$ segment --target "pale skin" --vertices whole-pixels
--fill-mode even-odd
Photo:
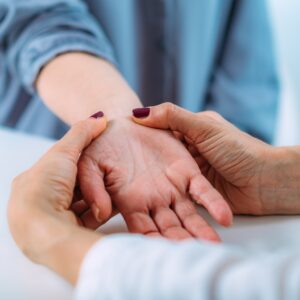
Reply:
[[[110,218],[113,212],[118,211],[122,214],[130,231],[153,236],[163,236],[174,239],[181,239],[195,237],[210,240],[219,241],[219,237],[215,231],[197,212],[194,201],[204,206],[215,220],[222,225],[229,226],[232,222],[232,212],[221,194],[216,191],[201,173],[199,168],[188,151],[184,147],[174,136],[164,131],[155,131],[150,128],[138,126],[130,121],[127,117],[133,108],[142,106],[137,96],[114,67],[102,59],[83,53],[67,53],[56,58],[44,67],[37,80],[37,88],[41,97],[50,108],[64,121],[71,124],[87,117],[101,109],[110,120],[107,132],[95,140],[85,152],[80,161],[78,177],[83,200],[80,205],[91,208],[98,222],[103,222]]]
[[[77,165],[80,155],[88,145],[102,133],[106,126],[106,118],[96,119],[89,119],[77,124],[29,170],[20,175],[14,180],[8,208],[8,216],[10,228],[15,241],[21,249],[32,261],[45,265],[62,276],[72,284],[76,283],[83,258],[94,243],[100,240],[103,236],[89,229],[99,225],[91,213],[84,212],[81,208],[74,192],[78,170]],[[133,118],[135,122],[152,127],[179,132],[187,141],[198,161],[202,165],[206,165],[205,173],[214,185],[223,193],[233,210],[237,213],[247,213],[256,215],[275,214],[300,214],[300,208],[300,173],[299,168],[300,162],[299,147],[277,148],[265,144],[243,133],[219,116],[213,113],[193,114],[171,104],[164,104],[151,108],[149,117],[142,119]]]
[[[77,278],[81,262],[89,248],[100,239],[101,235],[91,230],[87,230],[90,224],[97,224],[92,214],[84,213],[78,206],[78,200],[73,194],[76,182],[78,160],[83,150],[105,129],[107,122],[105,118],[97,119],[90,118],[77,124],[67,133],[65,137],[50,149],[32,168],[15,178],[12,189],[8,210],[8,218],[11,232],[21,250],[33,261],[46,266],[74,284]]]

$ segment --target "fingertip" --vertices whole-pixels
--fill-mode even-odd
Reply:
[[[144,107],[146,108],[136,108],[132,110],[132,115],[131,117],[134,122],[141,125],[148,125],[150,118],[150,112],[151,112],[149,107]]]
[[[106,129],[108,121],[105,115],[101,112],[99,112],[99,116],[97,118],[97,113],[87,119],[87,123],[88,122],[92,123],[95,129],[94,135],[95,137],[101,134]]]
[[[208,236],[207,239],[212,242],[219,243],[221,243],[221,239],[219,235],[215,232],[214,233]]]
[[[98,112],[90,116],[87,120],[92,121],[96,121],[98,125],[99,124],[104,124],[106,127],[107,119],[103,112],[101,111]]]
[[[217,222],[219,224],[225,227],[230,227],[233,223],[233,215],[231,210],[227,204],[228,203],[224,203],[224,205],[222,206],[217,207],[214,214],[214,218]]]
[[[205,177],[204,178],[202,174],[191,182],[191,183],[189,192],[193,199],[199,204],[205,207],[214,220],[219,224],[225,227],[228,227],[232,225],[233,215],[230,207],[227,202],[221,194],[209,183]]]
[[[98,120],[97,119],[99,128],[100,133],[101,133],[106,129],[108,121],[106,117],[104,115],[104,117]]]
[[[133,121],[138,124],[142,124],[141,125],[143,124],[143,120],[137,118],[132,115],[131,117],[132,121]]]
[[[230,214],[228,214],[227,218],[224,218],[223,221],[222,225],[225,227],[231,227],[233,224],[233,216],[231,212]]]
[[[96,200],[91,206],[93,213],[94,216],[97,221],[102,224],[103,223],[104,223],[111,217],[112,213],[112,206],[110,201],[102,201],[99,203],[98,204]]]
[[[139,119],[143,119],[149,117],[150,113],[150,107],[144,107],[142,108],[136,108],[132,110],[132,115],[135,117],[133,118]]]
[[[199,240],[203,240],[218,244],[222,242],[220,237],[215,231],[211,230],[210,232],[202,233],[198,238]]]
[[[91,206],[94,218],[100,223],[102,222],[102,221],[99,214],[100,212],[100,210],[96,204],[97,203],[93,203]]]

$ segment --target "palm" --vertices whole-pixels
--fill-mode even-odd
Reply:
[[[190,198],[189,187],[194,178],[200,186],[205,179],[200,173],[198,166],[184,146],[167,132],[154,130],[136,125],[129,121],[125,120],[118,123],[112,123],[106,132],[97,139],[83,154],[79,167],[79,177],[82,191],[86,199],[90,202],[96,202],[95,198],[101,184],[105,183],[105,187],[109,194],[115,207],[123,216],[131,232],[141,233],[149,235],[162,235],[166,237],[178,239],[194,236],[210,239],[217,239],[217,235],[197,213],[196,209]]]

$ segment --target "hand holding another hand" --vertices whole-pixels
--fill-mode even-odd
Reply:
[[[94,119],[90,118],[77,124],[30,169],[17,177],[13,184],[8,213],[10,229],[17,244],[31,260],[43,264],[56,271],[72,283],[76,281],[82,260],[92,245],[101,238],[100,234],[84,228],[96,229],[101,223],[95,219],[89,205],[97,204],[107,209],[98,212],[110,216],[112,212],[111,197],[115,207],[121,211],[131,231],[157,236],[161,235],[171,238],[181,239],[193,236],[213,239],[217,239],[216,234],[196,212],[189,197],[190,194],[208,209],[217,220],[226,222],[231,221],[231,213],[224,201],[212,186],[219,190],[235,213],[260,215],[269,214],[300,214],[298,163],[300,159],[299,147],[281,148],[271,147],[243,133],[215,113],[207,112],[193,114],[171,104],[164,104],[150,109],[148,116],[133,119],[141,125],[179,132],[184,138],[196,161],[193,160],[184,147],[167,132],[153,129],[135,125],[127,120],[123,120],[120,127],[112,122],[106,132],[99,136],[106,126],[106,118]],[[77,166],[79,159],[83,174],[80,181],[90,179],[90,183],[84,182],[88,199],[76,198],[74,192],[76,188]],[[196,162],[212,185],[208,184],[198,169]],[[93,158],[92,153],[100,153],[102,160]],[[103,174],[107,176],[98,190]],[[106,192],[103,187],[107,188],[106,199],[100,196]],[[196,176],[196,184],[191,184]]]
[[[166,103],[149,108],[149,115],[142,118],[133,117],[137,124],[160,129],[167,129],[182,135],[190,151],[196,160],[202,172],[210,182],[225,198],[235,214],[265,215],[270,214],[296,214],[300,212],[299,189],[299,176],[295,162],[299,160],[299,152],[289,148],[280,148],[273,147],[239,130],[216,113],[212,112],[203,112],[196,114],[187,111],[170,103]]]
[[[51,148],[32,168],[20,175],[14,180],[8,208],[8,218],[11,232],[17,244],[24,253],[33,261],[45,265],[54,270],[71,282],[75,282],[79,271],[81,262],[89,248],[102,236],[85,228],[92,224],[97,227],[99,226],[89,209],[83,214],[73,194],[76,182],[77,164],[81,153],[106,127],[106,118],[90,119],[82,121],[72,127],[65,137]]]
[[[224,199],[211,185],[201,173],[195,161],[185,147],[168,132],[144,127],[138,125],[125,118],[111,121],[105,133],[97,138],[83,153],[79,163],[79,172],[78,176],[82,193],[85,200],[92,208],[99,221],[106,221],[112,213],[112,204],[123,216],[128,226],[130,232],[145,234],[151,236],[162,236],[174,239],[181,239],[194,237],[216,241],[220,239],[216,233],[197,212],[192,199],[205,206],[214,219],[223,225],[227,226],[231,224],[232,216],[230,209]]]

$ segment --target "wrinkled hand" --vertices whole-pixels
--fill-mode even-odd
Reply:
[[[79,176],[80,186],[84,199],[92,208],[99,221],[107,219],[112,213],[112,204],[123,216],[131,232],[142,233],[151,236],[162,236],[174,239],[179,239],[195,237],[213,240],[219,239],[216,233],[197,212],[191,197],[197,202],[205,207],[216,221],[226,226],[231,224],[232,214],[225,200],[211,185],[201,173],[196,163],[185,147],[168,132],[156,130],[137,125],[126,119],[119,119],[110,123],[105,133],[96,139],[84,152],[79,163]]]
[[[233,212],[237,214],[251,214],[256,215],[280,213],[279,208],[275,205],[275,201],[265,200],[272,198],[265,195],[273,193],[276,182],[272,178],[272,170],[275,171],[273,161],[277,161],[272,147],[258,140],[239,130],[216,113],[212,112],[203,112],[194,114],[169,103],[151,107],[149,116],[142,119],[134,118],[134,121],[145,126],[162,129],[169,129],[183,137],[191,153],[196,160],[202,172],[215,188],[222,194],[229,204]]]

